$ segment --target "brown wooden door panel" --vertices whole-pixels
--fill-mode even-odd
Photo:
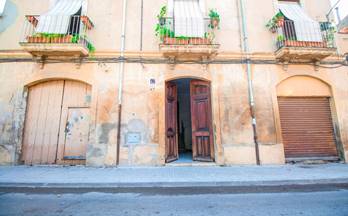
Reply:
[[[336,145],[331,113],[329,98],[323,97],[279,97],[278,100],[280,117],[285,154],[285,158],[297,158],[302,157],[306,158],[315,157],[337,157],[338,155]]]
[[[85,161],[80,159],[76,160],[68,160],[64,159],[66,153],[68,155],[73,154],[72,152],[77,151],[83,152],[87,145],[88,140],[89,139],[85,137],[81,139],[84,141],[79,142],[80,146],[76,146],[71,148],[68,146],[68,151],[73,151],[68,154],[65,150],[66,146],[66,135],[67,137],[66,124],[67,120],[69,117],[69,108],[84,108],[84,112],[89,112],[89,110],[91,99],[91,87],[87,84],[79,82],[67,80],[64,86],[64,92],[62,104],[61,120],[60,129],[60,133],[58,145],[57,159],[57,163],[64,164],[84,164]],[[77,135],[80,131],[75,131]],[[82,132],[84,134],[88,132]]]
[[[214,161],[214,147],[213,140],[212,119],[210,91],[210,84],[204,81],[192,80],[190,84],[191,101],[191,105],[192,137],[192,142],[193,160],[200,161]]]
[[[65,144],[65,122],[67,118],[69,106],[82,107],[89,106],[90,100],[90,86],[79,82],[59,80],[40,83],[29,88],[27,108],[24,130],[22,159],[25,164],[53,164],[62,159],[62,155]],[[80,149],[84,149],[87,143],[83,138],[83,145]]]
[[[89,107],[83,108],[76,108],[70,107],[68,110],[68,118],[66,122],[65,138],[64,153],[64,160],[86,160],[86,147],[88,142],[89,134],[89,124],[90,120]]]
[[[29,88],[27,108],[24,130],[23,149],[22,159],[24,163],[29,165],[34,164],[52,164],[56,162],[57,145],[58,141],[59,123],[63,91],[64,85],[64,81],[51,81],[38,84]]]
[[[165,96],[166,94],[165,115],[165,124],[166,132],[165,130],[166,142],[166,163],[174,161],[178,159],[178,150],[177,135],[178,137],[177,130],[177,88],[176,84],[171,82],[167,82],[166,85],[166,89]]]

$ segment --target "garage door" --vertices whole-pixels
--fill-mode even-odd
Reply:
[[[285,150],[285,158],[307,158],[338,157],[335,139],[331,114],[329,98],[325,97],[279,97],[278,99],[283,141]]]
[[[23,150],[22,159],[25,164],[49,164],[60,163],[79,164],[84,163],[86,151],[86,145],[88,141],[89,125],[89,116],[90,96],[91,90],[89,85],[83,83],[72,81],[59,80],[46,82],[35,85],[29,88],[27,108],[24,131],[23,144]]]

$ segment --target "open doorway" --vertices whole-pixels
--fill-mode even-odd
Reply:
[[[183,162],[188,162],[192,161],[192,133],[191,116],[190,93],[190,79],[180,79],[173,81],[177,87],[177,114],[178,136],[178,142],[179,160]]]
[[[184,162],[201,161],[205,161],[209,162],[214,161],[214,155],[213,138],[211,116],[210,84],[209,82],[197,80],[189,78],[184,78],[167,82],[166,85],[166,161],[167,163],[175,161]]]

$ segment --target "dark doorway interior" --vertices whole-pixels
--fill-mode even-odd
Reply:
[[[183,79],[179,79],[171,82],[176,83],[178,92],[177,97],[178,104],[177,115],[178,139],[179,158],[179,162],[192,162],[192,136],[191,113],[191,104],[190,106],[191,101],[190,96],[190,83],[191,79],[187,78]]]

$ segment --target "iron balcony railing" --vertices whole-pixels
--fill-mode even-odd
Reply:
[[[28,15],[26,17],[20,41],[20,43],[41,44],[78,44],[82,45],[90,51],[94,51],[94,47],[88,38],[88,33],[94,26],[90,19],[86,16],[64,16],[62,15],[41,17],[36,15]]]
[[[322,23],[308,22],[304,21],[299,23],[295,23],[294,21],[290,20],[285,20],[281,22],[278,22],[277,26],[273,29],[277,34],[277,48],[279,49],[283,47],[297,47],[320,48],[336,48],[334,37],[335,32],[335,28],[329,23]]]
[[[215,44],[215,32],[218,28],[219,23],[209,18],[174,18],[168,17],[166,18],[160,18],[158,24],[156,28],[156,33],[160,40],[162,44],[169,45],[211,45]]]

